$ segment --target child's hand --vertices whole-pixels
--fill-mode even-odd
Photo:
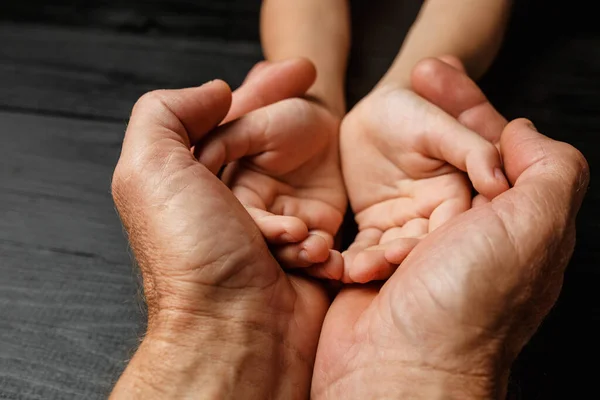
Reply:
[[[298,70],[276,84],[265,82],[274,75],[273,65],[264,65],[250,73],[246,83],[234,94],[232,109],[245,111],[264,106],[220,127],[196,145],[195,153],[199,161],[216,173],[226,165],[221,177],[254,219],[269,244],[274,255],[286,267],[309,267],[306,272],[319,277],[340,279],[343,271],[343,261],[340,253],[333,250],[335,236],[342,222],[347,203],[340,166],[338,147],[339,118],[317,102],[299,97],[291,97],[283,87],[298,82]],[[263,91],[260,86],[271,85],[282,95],[268,93],[261,98],[254,98],[253,94]],[[297,87],[295,92],[305,92],[313,81],[304,79],[303,88]],[[236,106],[236,100],[253,103],[251,107]]]
[[[344,255],[345,267],[344,282],[363,282],[388,278],[421,238],[455,216],[472,207],[472,185],[482,196],[477,200],[491,199],[510,188],[503,173],[500,155],[494,144],[460,123],[457,119],[410,90],[386,87],[373,92],[359,103],[343,121],[340,141],[342,164],[348,195],[360,230],[353,244]],[[421,88],[445,106],[452,108],[437,90],[436,84],[452,84],[446,81],[423,82],[428,65],[421,64],[421,71],[415,70],[413,77],[413,87]],[[477,88],[481,103],[469,107],[490,105]],[[458,98],[455,101],[464,102],[470,99]],[[447,66],[461,76],[467,76]],[[429,80],[441,77],[431,76]]]

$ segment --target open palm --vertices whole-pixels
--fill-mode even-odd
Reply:
[[[472,186],[490,200],[508,188],[499,154],[494,145],[412,90],[386,87],[375,91],[357,105],[345,119],[341,129],[341,144],[342,166],[348,194],[360,231],[345,255],[346,269],[344,279],[349,282],[363,282],[388,278],[419,240],[455,216],[471,208]]]

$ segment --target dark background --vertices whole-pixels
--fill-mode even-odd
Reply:
[[[236,87],[261,55],[258,33],[259,1],[241,0],[66,1],[8,0],[0,2],[0,399],[105,399],[143,333],[143,310],[138,297],[137,276],[109,192],[111,175],[119,153],[125,125],[133,103],[144,92],[152,89],[191,86],[219,77]],[[593,1],[517,1],[505,44],[494,66],[480,83],[493,102],[508,118],[528,117],[547,135],[573,144],[586,154],[593,174],[600,154],[597,137],[600,129],[600,35]],[[597,232],[600,218],[595,208],[600,194],[593,180],[578,223],[578,245],[565,279],[564,290],[556,307],[515,364],[510,385],[512,399],[592,398],[597,391],[600,310]],[[352,1],[353,43],[348,82],[348,94],[350,105],[366,93],[387,68],[422,2],[415,0]]]

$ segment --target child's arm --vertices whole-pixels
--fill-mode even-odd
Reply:
[[[470,77],[477,79],[489,68],[500,47],[512,4],[512,0],[426,0],[402,47],[393,64],[378,85],[391,84],[397,86],[410,87],[410,74],[416,63],[425,58],[446,55],[453,55],[460,59],[464,65]]]
[[[315,97],[333,112],[341,117],[345,112],[344,88],[347,62],[350,43],[350,28],[348,0],[264,0],[261,15],[261,39],[265,58],[270,61],[275,61],[289,58],[302,57],[310,59],[315,65],[317,69],[317,80],[307,94]]]

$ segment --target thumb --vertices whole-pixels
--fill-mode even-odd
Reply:
[[[199,87],[174,90],[159,90],[147,93],[138,100],[133,109],[124,139],[123,152],[127,155],[134,152],[143,152],[159,143],[166,144],[165,139],[171,139],[168,143],[189,149],[220,122],[228,112],[231,102],[231,91],[225,82],[216,79]]]
[[[251,70],[243,84],[233,94],[232,106],[224,120],[224,124],[240,117],[247,113],[282,100],[289,98],[303,96],[316,78],[316,70],[314,66],[309,60],[302,58],[296,58],[277,62],[262,62],[258,64]]]
[[[511,183],[517,188],[532,190],[531,195],[542,203],[550,200],[549,196],[556,201],[557,206],[563,210],[569,208],[574,214],[578,211],[584,196],[589,180],[589,167],[583,155],[574,147],[566,143],[553,140],[538,132],[532,123],[525,119],[518,119],[508,124],[502,135],[500,145],[502,155],[505,165],[506,174]]]
[[[412,71],[412,85],[415,92],[457,119],[465,126],[481,135],[489,141],[495,144],[499,141],[503,129],[507,124],[506,120],[492,105],[478,86],[465,72],[454,67],[452,63],[460,65],[460,61],[451,57],[443,59],[426,59],[419,62]]]

